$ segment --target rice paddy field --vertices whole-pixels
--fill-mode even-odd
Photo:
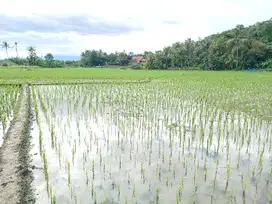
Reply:
[[[0,86],[0,148],[3,142],[3,138],[6,132],[13,117],[13,111],[15,107],[16,101],[17,101],[20,89],[21,88],[17,85],[9,85],[5,86]]]
[[[2,128],[0,134],[5,134],[8,118],[10,118],[20,92],[20,86],[7,84],[29,84],[33,121],[30,131],[31,141],[30,153],[33,178],[32,187],[35,193],[36,203],[42,204],[53,203],[97,203],[136,203],[141,204],[152,203],[156,204],[163,203],[272,203],[272,73],[214,72],[188,71],[141,71],[110,69],[49,69],[29,71],[19,70],[24,74],[17,74],[18,70],[0,70],[0,90],[2,113],[0,124]]]

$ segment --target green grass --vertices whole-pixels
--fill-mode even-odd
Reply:
[[[181,84],[188,92],[197,92],[204,97],[206,94],[219,95],[219,97],[223,97],[224,93],[230,93],[231,97],[240,98],[243,105],[243,111],[258,115],[257,110],[262,110],[262,117],[271,120],[271,114],[269,109],[272,105],[271,101],[272,99],[270,94],[272,90],[272,72],[260,72],[254,73],[230,71],[179,71],[157,70],[137,70],[113,68],[37,68],[33,68],[28,71],[23,68],[0,68],[0,85],[9,84],[70,84],[99,83],[127,83],[152,82],[154,87],[168,82]],[[235,101],[229,101],[227,109],[235,109],[237,105]],[[262,100],[261,107],[257,107],[255,100]]]
[[[0,84],[25,84],[23,83],[38,84],[63,83],[83,83],[90,82],[94,80],[121,80],[119,79],[128,80],[142,80],[149,79],[158,81],[167,79],[176,80],[181,80],[187,83],[188,81],[206,83],[214,82],[216,84],[232,87],[243,86],[246,81],[257,85],[264,84],[272,84],[272,73],[266,72],[253,73],[239,72],[228,72],[220,71],[222,72],[202,71],[176,71],[152,70],[154,71],[146,70],[138,70],[111,68],[73,68],[69,69],[65,68],[34,68],[28,71],[22,68],[0,68]]]
[[[144,71],[126,70],[114,68],[73,68],[69,69],[63,68],[54,68],[56,69],[48,68],[35,68],[28,71],[22,68],[2,68],[0,71],[0,83],[22,83],[26,82],[33,83],[40,83],[41,81],[45,82],[57,82],[65,80],[67,81],[80,80],[105,79],[127,79],[131,80],[132,79],[137,80],[151,78],[160,78],[170,74],[166,71]]]

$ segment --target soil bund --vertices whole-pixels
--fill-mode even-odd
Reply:
[[[15,204],[34,203],[35,201],[31,190],[32,172],[29,166],[29,153],[30,137],[29,133],[30,115],[30,91],[28,86],[22,86],[21,94],[14,112],[14,117],[11,123],[10,127],[5,136],[3,144],[0,150],[0,204]]]

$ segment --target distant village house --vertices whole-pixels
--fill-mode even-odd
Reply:
[[[133,56],[131,60],[132,62],[141,63],[147,61],[141,56]]]

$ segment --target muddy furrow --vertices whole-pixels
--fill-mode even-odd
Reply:
[[[31,190],[30,185],[32,180],[32,176],[31,171],[28,165],[29,163],[29,155],[28,155],[30,140],[29,132],[30,116],[30,92],[28,86],[24,86],[21,91],[20,97],[18,101],[13,120],[11,123],[10,127],[4,138],[4,142],[0,150],[0,203],[2,204],[33,203],[34,201]]]

